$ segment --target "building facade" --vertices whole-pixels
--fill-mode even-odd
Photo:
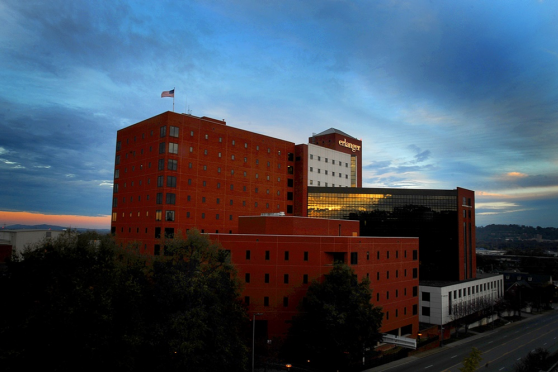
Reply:
[[[155,254],[160,238],[195,227],[204,233],[236,233],[239,216],[278,212],[294,215],[294,143],[234,128],[219,120],[170,112],[166,112],[118,131],[117,136],[113,195],[111,231],[125,244],[136,242],[143,253]]]
[[[419,237],[421,257],[421,280],[463,280],[476,278],[475,231],[474,191],[458,188],[454,190],[396,189],[376,188],[343,188],[307,187],[307,216],[314,218],[325,218],[359,220],[361,236],[394,236]]]
[[[362,141],[334,128],[309,137],[309,144],[299,144],[231,127],[221,120],[171,112],[166,112],[117,131],[111,230],[122,245],[134,244],[142,253],[158,255],[164,253],[164,239],[195,227],[231,252],[232,259],[245,283],[242,296],[248,304],[249,312],[266,314],[260,320],[267,323],[268,335],[282,337],[308,285],[329,271],[334,261],[343,261],[351,266],[359,278],[370,278],[374,304],[384,309],[383,332],[399,335],[415,335],[418,330],[418,281],[424,279],[467,280],[475,277],[474,230],[474,192],[459,188],[455,190],[362,189]]]
[[[329,272],[335,261],[347,263],[354,271],[359,281],[367,277],[371,283],[373,304],[382,308],[384,315],[381,332],[397,335],[416,335],[418,331],[418,238],[380,238],[359,236],[359,226],[357,221],[316,219],[284,216],[240,217],[239,234],[209,234],[210,239],[219,243],[230,252],[232,260],[238,269],[238,275],[244,286],[242,295],[251,312],[262,314],[259,318],[269,338],[286,336],[290,321],[297,312],[298,305],[303,298],[309,285]]]

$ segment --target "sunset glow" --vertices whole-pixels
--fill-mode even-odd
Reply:
[[[0,211],[0,227],[18,224],[27,225],[39,225],[43,224],[56,225],[65,227],[78,228],[105,229],[110,229],[110,216],[99,216],[95,217],[89,216],[59,215],[51,215],[27,212],[18,212]]]

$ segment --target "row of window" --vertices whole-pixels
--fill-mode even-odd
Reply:
[[[270,305],[269,297],[264,295],[263,300],[263,306],[265,307],[269,307]],[[286,295],[283,298],[283,307],[288,307],[289,305],[289,299]],[[417,315],[418,311],[418,305],[414,304],[413,306],[412,304],[412,315]],[[245,296],[244,299],[245,304],[249,307],[251,300],[250,296]],[[390,312],[386,310],[385,315],[386,320],[390,320]],[[407,314],[407,306],[403,307],[403,315],[406,316]],[[396,319],[399,315],[399,309],[394,310]],[[302,300],[304,302],[307,300],[305,296]]]
[[[310,159],[312,160],[314,159],[314,155],[312,154],[310,154]],[[321,156],[317,156],[317,160],[319,161],[323,160],[321,158]],[[328,163],[328,159],[326,156],[324,159],[325,163]],[[337,164],[334,162],[336,161],[332,159],[331,163],[334,165]],[[341,166],[342,166],[342,162],[340,161],[338,161],[338,165]],[[345,167],[349,168],[348,167],[348,163],[345,163]]]
[[[309,185],[314,185],[314,180],[309,180]],[[319,186],[321,186],[321,181],[317,181],[316,185]],[[329,186],[328,182],[324,182],[324,186],[327,187]],[[338,185],[337,186],[338,187],[348,187],[350,186]],[[336,184],[331,184],[331,187],[336,187],[336,186]]]
[[[337,173],[339,178],[342,178],[343,173],[339,172]],[[336,176],[336,172],[331,172],[331,176],[334,177]],[[310,168],[310,172],[314,172],[314,168],[312,167],[308,167]],[[321,169],[319,168],[317,168],[317,173],[321,173]],[[327,175],[328,175],[328,170],[324,170],[324,174]],[[348,174],[345,174],[345,178],[348,179]]]
[[[179,127],[170,126],[169,135],[170,137],[174,137],[179,138]],[[165,125],[160,128],[160,138],[166,137],[167,129]],[[122,147],[122,141],[117,141],[116,147],[116,151],[120,151]],[[294,160],[294,153],[287,153],[287,158],[290,162]],[[223,138],[218,136],[218,142],[221,143],[223,142]],[[236,145],[236,140],[231,140],[232,147]],[[209,135],[205,133],[204,137],[207,141],[209,139]],[[244,142],[244,149],[249,147],[248,143]],[[190,136],[194,138],[194,131],[190,131]],[[267,152],[271,154],[271,148],[267,148]],[[259,151],[260,149],[259,145],[256,145],[256,150]],[[281,157],[281,150],[278,150],[277,153]],[[135,135],[133,141],[136,142],[137,138]],[[129,144],[129,139],[130,138],[126,139],[126,143]],[[145,133],[143,133],[142,136],[143,140],[145,137]],[[149,133],[153,136],[153,130]]]
[[[264,283],[270,284],[270,274],[265,272],[264,277]],[[251,274],[249,273],[245,273],[245,283],[250,283],[251,281]],[[284,274],[283,277],[283,283],[285,284],[289,284],[289,274]],[[303,274],[302,279],[302,284],[308,284],[308,274]]]

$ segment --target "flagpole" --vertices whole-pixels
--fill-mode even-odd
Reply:
[[[173,113],[174,111],[174,101],[175,97],[174,99],[174,93],[173,96]],[[173,92],[175,89],[175,87],[173,87]]]

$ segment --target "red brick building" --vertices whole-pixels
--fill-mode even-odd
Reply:
[[[298,217],[278,216],[240,217],[239,234],[209,234],[210,238],[221,243],[223,247],[231,252],[231,257],[238,269],[239,278],[244,284],[243,297],[251,312],[264,314],[257,318],[266,324],[268,338],[285,336],[288,329],[288,321],[296,314],[298,306],[311,282],[319,279],[330,270],[335,261],[343,261],[352,267],[360,281],[365,277],[370,279],[373,292],[373,304],[383,308],[384,316],[381,331],[399,335],[410,334],[415,336],[418,331],[418,238],[380,238],[359,236],[359,221],[317,219]]]
[[[268,321],[269,335],[283,336],[287,328],[286,321],[291,318],[309,283],[327,272],[335,260],[342,260],[352,266],[359,277],[368,276],[371,280],[375,304],[382,307],[385,315],[382,331],[398,334],[416,334],[418,329],[417,296],[419,272],[418,257],[421,249],[421,267],[427,267],[430,274],[444,273],[472,279],[476,270],[474,250],[474,192],[467,190],[438,190],[370,189],[362,188],[362,141],[334,128],[312,136],[307,144],[296,145],[291,142],[231,127],[221,120],[171,112],[166,112],[118,131],[117,135],[111,231],[122,244],[137,243],[142,253],[162,255],[161,238],[194,228],[216,240],[232,253],[232,258],[246,284],[242,296],[250,303],[249,312],[263,312],[262,321]],[[391,203],[388,209],[377,211],[371,208],[381,203],[370,203],[370,194]],[[427,224],[432,228],[428,235],[417,238]],[[283,213],[283,217],[260,217],[260,214]]]

